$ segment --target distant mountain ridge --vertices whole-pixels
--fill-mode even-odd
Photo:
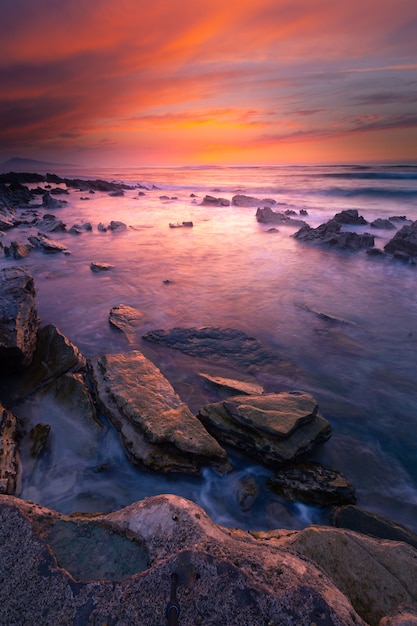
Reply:
[[[73,164],[63,163],[59,163],[47,162],[39,160],[26,158],[17,157],[13,157],[2,163],[1,163],[0,167],[5,168],[16,168],[20,169],[24,168],[49,167],[55,168],[58,167],[78,167]]]

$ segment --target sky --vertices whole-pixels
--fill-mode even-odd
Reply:
[[[417,0],[131,0],[0,0],[0,162],[15,157],[74,164],[103,166],[308,164],[312,163],[417,162]]]

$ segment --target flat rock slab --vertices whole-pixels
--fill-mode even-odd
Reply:
[[[142,337],[146,340],[179,350],[188,355],[205,359],[215,359],[217,364],[238,367],[246,370],[254,368],[281,373],[296,375],[297,371],[296,366],[288,360],[281,358],[273,351],[264,346],[256,339],[237,329],[213,327],[193,327],[189,328],[175,327],[167,331],[161,329],[150,331]]]
[[[36,337],[39,324],[39,318],[36,308],[35,297],[36,293],[33,278],[23,267],[11,267],[0,270],[0,370],[7,370],[7,372],[19,371],[25,368],[31,363],[36,345]]]
[[[111,308],[109,315],[109,323],[114,327],[123,332],[126,336],[129,342],[133,342],[135,338],[135,328],[143,322],[145,315],[139,310],[130,306],[122,304],[119,304]]]
[[[234,394],[238,393],[248,395],[255,395],[263,393],[263,387],[256,383],[228,378],[218,376],[214,377],[204,373],[199,373],[199,376],[204,380],[215,386],[228,391]]]
[[[311,450],[315,445],[328,439],[331,435],[331,425],[317,411],[317,403],[310,395],[300,392],[277,394],[266,394],[262,396],[236,396],[220,402],[207,405],[200,410],[198,417],[213,436],[224,445],[234,447],[269,467],[277,467],[296,460]]]
[[[223,405],[231,416],[238,422],[244,426],[255,431],[259,431],[272,436],[285,439],[289,437],[295,430],[304,424],[312,421],[318,410],[318,403],[310,394],[296,391],[265,395],[261,397],[251,397],[249,401],[245,403],[245,398],[237,397],[223,402]]]
[[[197,474],[203,465],[213,465],[223,469],[228,467],[226,453],[181,400],[161,371],[138,350],[127,353],[115,355],[111,354],[91,359],[90,364],[91,377],[101,409],[120,432],[127,454],[132,461],[160,471],[186,471]]]
[[[236,626],[262,624],[297,625],[366,626],[348,599],[314,563],[293,553],[291,549],[277,547],[273,541],[255,539],[250,533],[221,527],[213,523],[202,509],[191,502],[175,496],[165,495],[146,499],[113,513],[90,518],[75,515],[68,517],[10,496],[0,496],[0,624],[80,625],[97,624],[161,626],[166,623],[165,613],[170,597],[171,573],[178,572],[177,597],[181,611],[179,623],[183,626],[195,626],[200,624]]]

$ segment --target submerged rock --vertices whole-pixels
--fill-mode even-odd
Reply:
[[[49,238],[45,235],[41,233],[38,233],[38,236],[29,236],[28,238],[30,242],[35,248],[39,248],[48,253],[52,253],[67,252],[67,247],[63,244]]]
[[[36,345],[36,336],[39,325],[39,319],[35,304],[35,297],[36,293],[32,276],[22,267],[11,267],[0,270],[0,370],[6,370],[10,372],[22,370],[31,363]]]
[[[32,428],[28,434],[28,438],[30,442],[30,455],[34,458],[38,458],[42,453],[47,443],[51,428],[50,424],[38,423]]]
[[[114,268],[114,265],[108,263],[98,262],[92,262],[91,261],[90,266],[91,271],[95,272],[99,272],[108,271]]]
[[[325,468],[317,463],[304,463],[296,466],[284,467],[272,477],[267,480],[267,486],[273,491],[281,495],[288,500],[297,501],[316,506],[324,507],[332,505],[354,504],[356,500],[353,487],[341,473],[336,470]]]
[[[138,351],[123,354],[110,354],[90,359],[90,374],[100,408],[119,431],[127,454],[131,461],[162,472],[176,472],[180,471],[198,473],[204,465],[215,466],[222,470],[230,469],[225,451],[207,431],[175,392],[171,385],[156,366],[147,359]]]
[[[316,400],[309,394],[297,391],[258,396],[235,396],[217,403],[207,405],[200,410],[198,417],[213,436],[225,445],[236,448],[265,465],[275,467],[294,461],[311,450],[317,444],[331,438],[331,425],[319,414]]]
[[[19,459],[17,449],[17,418],[12,412],[4,408],[0,402],[0,494],[4,494],[13,495],[16,490],[17,477],[19,472]]]
[[[125,334],[129,342],[133,342],[135,338],[136,327],[144,320],[144,315],[139,309],[122,304],[114,306],[110,311],[109,316],[109,323],[116,328]]]
[[[238,194],[232,197],[232,205],[242,207],[246,207],[259,206],[259,204],[268,205],[272,205],[276,204],[276,200],[267,198],[261,199],[241,194]]]
[[[199,373],[199,376],[204,380],[215,386],[220,388],[233,394],[237,394],[254,395],[263,393],[263,387],[257,383],[221,377],[214,377],[204,373]]]
[[[201,204],[207,206],[229,206],[231,202],[227,199],[219,197],[215,197],[210,195],[206,195],[202,201]]]
[[[212,327],[189,328],[175,327],[167,331],[160,329],[151,331],[143,336],[145,340],[161,344],[171,348],[177,349],[186,354],[204,359],[215,359],[217,364],[229,365],[245,369],[260,368],[277,372],[290,373],[294,376],[298,373],[295,364],[279,357],[276,353],[262,345],[258,340],[237,329]]]
[[[316,564],[273,540],[256,538],[249,533],[220,527],[212,522],[201,508],[184,499],[169,494],[146,499],[116,512],[91,518],[74,515],[69,517],[8,496],[0,496],[0,575],[2,579],[0,613],[0,623],[47,624],[139,624],[158,626],[166,622],[165,612],[170,599],[171,574],[177,574],[177,598],[181,612],[181,626],[194,626],[201,624],[236,626],[262,624],[279,624],[283,626],[326,624],[333,626],[366,626],[348,599]],[[371,596],[373,589],[363,588],[363,596]]]

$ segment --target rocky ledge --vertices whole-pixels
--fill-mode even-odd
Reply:
[[[374,626],[386,624],[415,624],[417,619],[417,551],[407,544],[367,537],[351,531],[321,527],[310,527],[300,531],[246,532],[215,525],[200,507],[185,499],[170,495],[162,495],[142,500],[114,513],[92,516],[73,515],[69,517],[10,496],[0,496],[0,624],[76,624],[80,626],[98,624],[159,626],[166,622],[167,607],[173,604],[180,613],[179,623],[184,626],[225,624],[229,626],[263,624],[286,626]],[[393,621],[406,611],[410,621]],[[175,597],[170,597],[173,579],[177,582]]]

